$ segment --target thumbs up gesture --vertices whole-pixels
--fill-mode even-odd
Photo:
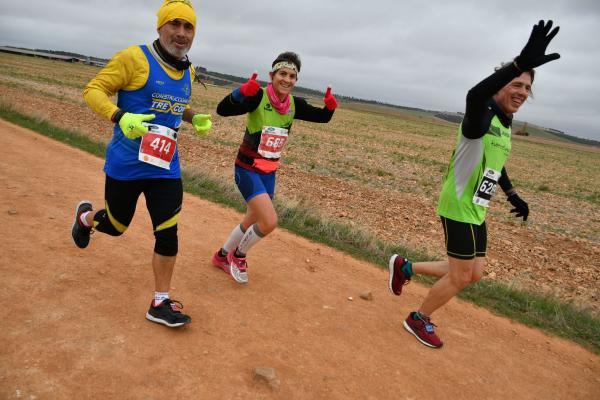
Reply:
[[[323,100],[327,109],[331,111],[335,110],[337,107],[337,102],[335,98],[331,93],[331,86],[330,84],[327,88],[324,99]]]
[[[240,91],[244,97],[251,97],[255,95],[257,95],[256,94],[260,88],[259,84],[256,80],[258,73],[255,71],[252,75],[250,79],[240,87]]]

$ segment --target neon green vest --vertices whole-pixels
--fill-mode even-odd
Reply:
[[[444,179],[437,210],[438,215],[457,221],[479,225],[484,222],[491,197],[496,192],[501,171],[508,158],[511,148],[511,128],[504,127],[497,116],[494,116],[487,133],[481,139],[468,139],[462,135],[462,123],[458,130],[457,143]]]
[[[290,94],[290,109],[288,113],[284,115],[280,114],[274,109],[269,100],[266,89],[263,89],[263,96],[261,102],[255,110],[247,114],[246,133],[252,135],[261,133],[264,126],[272,126],[274,127],[290,129],[295,115],[295,106],[294,97]]]
[[[265,88],[263,91],[263,96],[260,103],[254,111],[247,113],[246,131],[243,142],[239,149],[236,164],[256,171],[262,173],[270,173],[276,171],[279,165],[281,153],[286,142],[295,116],[295,106],[294,97],[290,95],[290,107],[288,113],[283,115],[276,111],[270,102]]]

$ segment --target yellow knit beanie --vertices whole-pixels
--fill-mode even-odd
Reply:
[[[195,31],[196,23],[196,16],[191,0],[165,0],[157,13],[158,20],[157,21],[157,30],[166,23],[176,19],[181,19],[186,21],[193,25]]]

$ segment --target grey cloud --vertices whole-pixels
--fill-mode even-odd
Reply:
[[[572,134],[600,139],[600,132],[595,121],[600,112],[597,94],[600,89],[599,67],[600,49],[596,42],[600,34],[600,1],[549,2],[541,0],[476,1],[472,0],[413,2],[378,0],[364,2],[304,0],[290,3],[268,0],[243,1],[239,0],[223,1],[193,0],[198,14],[197,36],[189,57],[196,63],[223,72],[246,76],[257,68],[264,80],[272,60],[282,50],[296,50],[304,60],[299,84],[321,90],[331,82],[336,93],[416,107],[463,112],[466,91],[492,71],[492,67],[515,57],[524,45],[534,24],[540,19],[553,19],[562,29],[548,50],[561,53],[562,59],[539,68],[534,88],[537,97],[520,111],[516,118],[563,130]],[[30,0],[26,2],[6,2],[0,5],[0,44],[59,49],[106,57],[131,44],[147,43],[155,38],[155,13],[163,0],[106,0],[102,1],[56,0],[52,1]]]

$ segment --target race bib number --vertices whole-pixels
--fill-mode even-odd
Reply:
[[[277,159],[281,157],[281,153],[288,137],[288,129],[266,126],[264,126],[261,135],[261,139],[258,148],[258,153],[266,158],[273,159]]]
[[[177,142],[177,131],[164,126],[153,124],[145,124],[148,128],[148,133],[143,136],[141,142],[139,150],[138,159],[143,162],[168,170],[170,169],[170,164],[176,150]]]
[[[498,181],[501,175],[501,172],[494,170],[490,168],[486,167],[482,178],[474,195],[473,199],[473,203],[476,205],[482,206],[487,208],[492,197],[497,190],[498,185]]]

